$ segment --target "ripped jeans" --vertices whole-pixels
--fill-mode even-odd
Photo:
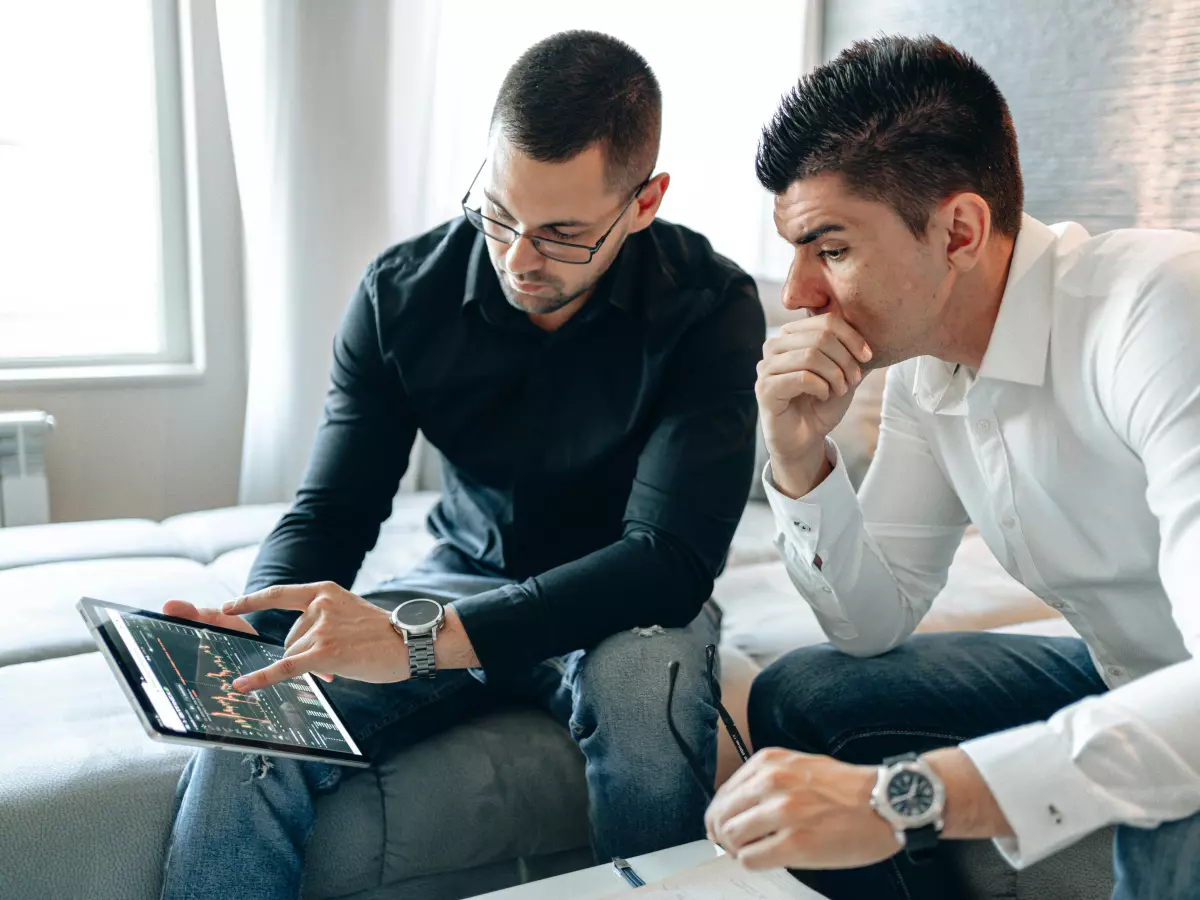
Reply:
[[[718,642],[720,613],[711,600],[695,620],[683,629],[644,628],[613,635],[594,648],[541,662],[520,678],[494,684],[475,671],[446,671],[429,681],[376,685],[339,678],[327,687],[333,701],[372,758],[376,761],[504,702],[525,701],[542,707],[571,733],[585,757],[592,845],[598,859],[635,855],[702,838],[706,799],[669,731],[665,717],[668,662],[681,661],[674,705],[676,724],[708,769],[710,783],[715,774],[717,714],[705,678],[705,645]],[[315,798],[356,771],[332,765],[206,749],[192,757],[179,781],[175,821],[165,862],[163,898],[221,898],[235,884],[239,900],[301,897],[305,849],[315,821]],[[367,599],[389,609],[412,596],[430,596],[447,601],[492,589],[507,582],[479,570],[450,546],[440,544],[414,572],[388,583]],[[297,614],[272,610],[249,617],[259,631],[283,639]]]

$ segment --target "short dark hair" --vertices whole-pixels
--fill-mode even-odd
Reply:
[[[756,158],[757,179],[777,195],[794,182],[826,171],[841,174],[852,193],[891,205],[915,236],[922,237],[934,207],[953,193],[966,190],[979,194],[990,206],[994,231],[1013,237],[1019,230],[1024,197],[1016,136],[1008,105],[991,77],[970,57],[933,36],[910,37],[886,36],[856,43],[831,62],[806,75],[782,100],[778,111],[764,129]]]
[[[650,175],[657,160],[661,128],[661,91],[656,76],[642,56],[619,39],[596,32],[575,30],[555,34],[530,47],[507,72],[493,109],[491,128],[500,127],[505,138],[526,155],[543,162],[564,162],[596,143],[606,155],[606,183],[612,191],[631,190]]]

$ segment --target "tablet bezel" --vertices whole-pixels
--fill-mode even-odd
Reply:
[[[201,747],[250,752],[366,768],[371,766],[371,761],[365,752],[361,755],[234,736],[217,735],[193,731],[178,732],[161,724],[150,700],[140,688],[142,673],[124,645],[111,639],[105,626],[110,623],[103,610],[107,609],[225,634],[278,647],[282,646],[281,642],[268,637],[203,623],[88,597],[81,597],[76,606],[149,736],[156,740]],[[344,728],[358,748],[362,751],[362,743],[350,727],[319,679],[305,675],[306,682],[323,697],[337,716],[339,724]]]

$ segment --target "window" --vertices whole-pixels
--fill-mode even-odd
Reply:
[[[188,298],[186,214],[181,107],[178,12],[175,0],[128,0],[102,4],[89,0],[0,0],[0,378],[20,370],[191,362],[192,356]]]

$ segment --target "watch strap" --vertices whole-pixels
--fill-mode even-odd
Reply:
[[[920,828],[904,831],[904,846],[905,852],[910,861],[919,866],[933,861],[939,841],[939,833],[935,825],[931,824]]]
[[[922,865],[933,861],[941,833],[933,823],[920,828],[905,830],[899,833],[903,835],[905,854],[913,864]],[[919,755],[913,751],[883,759],[883,766],[888,767],[905,762],[914,762],[919,760]]]
[[[431,679],[435,677],[436,670],[433,633],[417,636],[410,636],[407,641],[410,673],[410,677],[414,679]]]

